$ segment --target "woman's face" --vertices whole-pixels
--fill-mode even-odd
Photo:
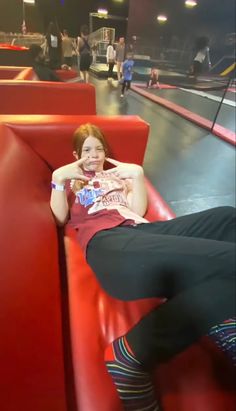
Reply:
[[[84,170],[88,171],[92,171],[99,172],[103,170],[103,167],[105,159],[105,151],[102,142],[98,139],[97,138],[92,136],[88,136],[84,142],[82,148],[81,154],[81,158],[85,157],[89,158],[83,164],[83,166]]]

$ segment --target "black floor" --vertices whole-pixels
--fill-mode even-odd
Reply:
[[[184,119],[131,91],[121,100],[120,95],[120,88],[115,87],[116,81],[109,85],[106,80],[91,79],[96,88],[97,102],[97,114],[104,115],[116,115],[121,114],[138,115],[150,124],[150,135],[145,157],[144,166],[145,172],[153,184],[178,216],[222,205],[235,205],[235,148]]]

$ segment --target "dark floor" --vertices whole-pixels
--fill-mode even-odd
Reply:
[[[114,115],[123,114],[138,115],[150,124],[150,134],[144,162],[144,169],[147,176],[178,216],[222,205],[235,205],[235,148],[184,119],[131,91],[121,100],[120,95],[120,88],[115,87],[116,81],[109,85],[106,80],[91,79],[96,88],[97,102],[97,113],[101,115]],[[205,111],[208,106],[206,102]]]

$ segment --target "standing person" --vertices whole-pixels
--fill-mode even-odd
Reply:
[[[69,38],[68,31],[65,29],[64,28],[62,35],[62,49],[63,59],[63,63],[70,67],[72,67],[72,56],[74,48],[74,43],[72,38],[70,36]]]
[[[124,96],[125,89],[127,92],[130,88],[133,74],[133,65],[134,67],[133,54],[131,53],[127,53],[127,59],[124,61],[123,66],[123,82],[122,86],[121,97],[125,97]]]
[[[74,155],[76,161],[59,168],[52,173],[51,208],[58,225],[65,225],[70,215],[70,223],[76,231],[78,240],[88,263],[92,268],[104,290],[113,297],[126,301],[144,298],[165,297],[167,301],[144,317],[126,334],[114,341],[106,348],[104,357],[107,369],[116,387],[125,411],[137,411],[141,409],[151,411],[158,411],[159,408],[151,378],[150,371],[154,366],[167,361],[197,341],[201,336],[208,334],[227,355],[236,363],[235,342],[236,334],[235,303],[235,223],[236,215],[234,207],[220,207],[176,218],[172,220],[151,222],[144,218],[147,207],[147,197],[142,167],[134,164],[123,163],[107,157],[108,149],[104,135],[98,127],[90,124],[80,125],[74,135]],[[74,204],[69,208],[65,183],[72,178],[71,185],[75,198]],[[104,161],[114,165],[112,169],[104,171]]]
[[[62,37],[60,32],[57,26],[54,22],[50,22],[48,28],[48,30],[46,36],[47,43],[48,47],[49,63],[51,68],[54,69],[60,69],[61,67],[62,55]]]
[[[94,43],[91,48],[92,52],[92,63],[95,64],[96,64],[96,60],[98,52],[98,46],[97,42],[94,42]]]
[[[113,69],[115,64],[116,56],[116,52],[114,46],[111,41],[110,41],[107,48],[106,55],[107,62],[108,66],[108,80],[112,79],[113,77]]]
[[[80,56],[80,70],[82,74],[82,76],[85,82],[88,83],[89,79],[89,70],[91,63],[91,49],[88,41],[89,31],[87,26],[83,25],[81,28],[81,37],[78,38],[78,48]]]
[[[119,41],[116,47],[116,54],[117,72],[117,76],[119,82],[121,80],[122,72],[122,65],[124,61],[125,57],[125,41],[124,37],[120,37],[119,40]]]
[[[197,78],[198,75],[202,73],[203,67],[204,62],[206,61],[209,69],[211,68],[210,53],[209,43],[209,39],[206,37],[201,37],[197,39],[196,46],[197,53],[195,57],[194,58],[193,63],[190,74]]]

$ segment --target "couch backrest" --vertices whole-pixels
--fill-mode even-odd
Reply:
[[[27,67],[9,66],[0,66],[0,79],[12,79],[16,77],[20,72],[26,68]]]
[[[32,67],[27,67],[20,71],[14,78],[14,80],[30,80],[35,81],[39,80],[39,79]]]
[[[17,80],[0,80],[0,114],[52,114],[73,115],[96,114],[96,109],[95,90],[94,86],[90,84],[74,83],[73,84],[56,82],[32,81],[27,80],[23,81]]]
[[[13,131],[35,151],[40,155],[52,170],[74,160],[72,153],[72,136],[77,127],[85,123],[91,123],[101,127],[108,141],[110,149],[110,156],[118,159],[122,161],[139,164],[143,163],[144,156],[148,137],[149,125],[137,116],[114,116],[112,117],[102,116],[27,116],[17,115],[19,116],[0,116],[0,122],[6,123],[9,128]]]

